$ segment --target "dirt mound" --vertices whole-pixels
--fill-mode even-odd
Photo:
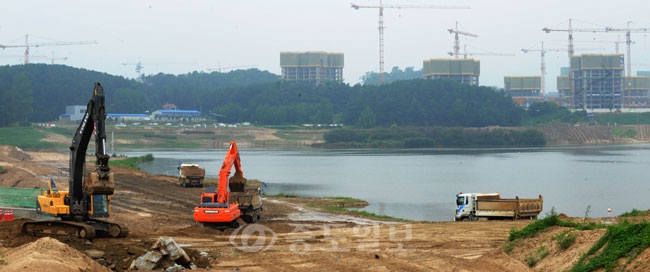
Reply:
[[[0,267],[4,271],[12,272],[13,271],[111,271],[111,270],[99,264],[84,254],[69,246],[53,238],[45,237],[35,241],[10,250],[5,253],[3,257],[7,264]]]

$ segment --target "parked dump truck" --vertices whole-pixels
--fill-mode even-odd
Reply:
[[[230,195],[230,203],[237,203],[241,212],[241,218],[247,223],[254,223],[260,219],[261,219],[262,208],[261,191],[261,183],[252,181],[244,180],[244,191],[233,191],[233,186],[230,186],[231,190]],[[232,180],[238,176],[234,176],[230,178],[230,185],[237,184]]]
[[[198,164],[182,164],[178,167],[179,173],[179,183],[181,187],[203,187],[203,183],[205,175],[205,169],[198,166]]]
[[[543,208],[543,198],[540,194],[539,197],[534,199],[525,199],[517,197],[513,198],[501,198],[499,193],[462,193],[456,194],[456,202],[455,221],[473,221],[482,220],[505,219],[536,219]]]

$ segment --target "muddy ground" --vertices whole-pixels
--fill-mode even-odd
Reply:
[[[255,224],[222,230],[196,225],[192,219],[192,209],[198,201],[202,188],[180,188],[175,177],[149,174],[122,168],[114,167],[117,188],[113,200],[113,212],[111,220],[128,226],[130,234],[125,238],[99,238],[89,241],[60,237],[56,240],[45,240],[23,234],[19,231],[25,219],[17,219],[11,222],[0,222],[0,270],[9,271],[59,270],[64,271],[96,271],[103,267],[118,271],[126,271],[134,260],[145,253],[159,237],[173,239],[186,250],[199,270],[206,271],[464,271],[549,271],[567,270],[600,237],[605,231],[582,232],[575,247],[564,251],[555,248],[552,255],[531,268],[525,263],[525,255],[541,243],[550,243],[553,232],[523,243],[509,254],[503,252],[502,247],[511,229],[524,227],[531,221],[447,222],[422,222],[388,221],[325,212],[312,209],[307,204],[312,200],[285,198],[265,198],[262,220]],[[25,187],[46,186],[50,177],[54,177],[61,190],[67,187],[67,154],[48,152],[23,152],[12,147],[0,146],[0,164],[5,170],[0,176],[0,186]],[[103,252],[103,256],[90,259],[92,250]],[[648,253],[639,259],[648,262]],[[39,251],[34,248],[50,248]]]

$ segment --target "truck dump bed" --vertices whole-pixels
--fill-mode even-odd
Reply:
[[[195,164],[181,164],[180,169],[179,182],[182,187],[192,187],[194,186],[203,187],[203,182],[205,174],[205,169],[200,167]]]
[[[536,218],[543,208],[543,199],[541,195],[536,199],[521,199],[517,197],[513,199],[502,199],[498,197],[493,197],[477,198],[477,202],[476,215],[482,217],[509,217],[516,219],[530,217]]]

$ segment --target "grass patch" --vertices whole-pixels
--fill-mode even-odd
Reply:
[[[573,228],[579,230],[590,230],[603,228],[607,227],[603,224],[597,224],[593,222],[586,224],[577,223],[561,220],[558,215],[554,208],[552,208],[545,218],[536,221],[528,225],[521,230],[513,229],[510,232],[508,239],[508,241],[513,241],[517,239],[521,239],[535,236],[540,233],[554,226],[568,227]]]
[[[547,217],[530,224],[521,230],[512,229],[507,241],[503,246],[504,252],[508,253],[512,251],[518,242],[527,237],[532,237],[553,226],[568,227],[573,229],[566,230],[552,238],[557,242],[560,248],[564,249],[568,248],[575,243],[577,234],[572,231],[576,230],[590,230],[602,228],[607,228],[606,232],[578,261],[570,271],[577,272],[595,271],[601,269],[608,271],[624,271],[631,262],[650,246],[650,222],[632,223],[624,221],[616,225],[608,225],[592,223],[584,224],[565,221],[560,219],[553,208]],[[525,262],[531,267],[548,254],[547,249],[540,247],[525,257]],[[630,212],[625,213],[620,216],[646,216],[649,211],[641,211],[634,209]]]
[[[626,266],[638,256],[643,251],[650,246],[650,223],[644,222],[633,224],[625,221],[620,224],[609,226],[606,233],[601,238],[591,249],[580,258],[578,262],[570,271],[580,272],[585,271],[593,271],[599,269],[603,269],[606,271],[621,270],[625,270]],[[618,260],[628,258],[622,262]]]
[[[140,170],[138,166],[137,165],[142,162],[153,161],[154,159],[153,155],[151,154],[146,154],[146,155],[138,157],[122,159],[120,160],[109,160],[109,166],[113,166],[124,167],[134,169],[139,171]]]
[[[277,194],[271,195],[268,196],[272,197],[291,198],[302,198],[302,197],[296,194],[286,193],[285,193],[282,192]]]
[[[523,240],[521,239],[516,239],[518,240],[510,241],[506,241],[502,247],[503,251],[507,254],[511,253],[512,251],[519,242]]]
[[[161,134],[146,133],[142,135],[144,136],[142,137],[147,138],[153,138],[170,139],[177,139],[177,135]]]
[[[369,203],[363,200],[350,197],[336,196],[338,197],[305,197],[294,194],[279,193],[274,195],[268,195],[271,197],[294,198],[300,199],[305,201],[297,201],[304,203],[307,207],[334,213],[350,214],[352,215],[371,218],[380,219],[400,221],[409,221],[406,220],[386,215],[381,215],[361,210],[356,210],[353,208],[359,208],[366,207]]]
[[[38,128],[30,127],[5,127],[0,129],[0,135],[3,135],[0,138],[0,145],[5,145],[16,146],[22,149],[28,150],[53,148],[54,144],[46,142],[41,142],[45,137],[45,133]]]
[[[531,267],[535,266],[538,262],[546,257],[550,254],[550,251],[545,246],[541,246],[534,251],[528,254],[525,258],[526,264],[530,267]]]
[[[552,237],[553,240],[556,241],[561,249],[566,249],[568,248],[575,243],[577,236],[577,235],[573,230],[569,229],[570,230],[566,230],[561,233]]]
[[[650,214],[650,210],[642,210],[632,209],[632,211],[626,212],[620,215],[620,217],[633,217],[642,216],[646,216]]]
[[[390,216],[386,215],[380,215],[373,213],[365,211],[349,210],[348,211],[352,213],[360,216],[373,218],[390,220],[401,221],[409,221],[407,220]]]
[[[612,134],[617,137],[630,138],[634,138],[637,134],[638,133],[634,130],[626,128],[616,128],[612,130]]]

